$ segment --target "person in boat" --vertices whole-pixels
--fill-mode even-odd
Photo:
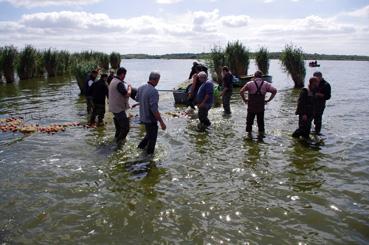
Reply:
[[[197,75],[201,85],[198,90],[196,97],[196,101],[198,109],[198,116],[200,123],[199,122],[198,127],[200,130],[204,130],[212,124],[208,118],[208,112],[211,108],[214,102],[214,86],[212,81],[208,79],[206,72],[202,71]]]
[[[230,100],[232,95],[233,89],[233,76],[228,67],[226,66],[225,65],[222,69],[222,91],[220,95],[222,98],[222,102],[224,111],[224,115],[230,115],[231,113],[230,104]]]
[[[93,100],[91,93],[91,87],[92,85],[95,81],[97,77],[98,73],[98,71],[96,70],[92,70],[88,79],[86,79],[84,91],[85,91],[86,101],[87,109],[87,113],[89,114],[92,112]]]
[[[108,88],[107,81],[108,75],[106,74],[102,74],[99,80],[93,83],[91,87],[91,95],[93,99],[93,104],[92,111],[90,119],[90,125],[95,124],[96,117],[98,117],[98,124],[102,126],[105,113],[105,107],[106,99],[108,96],[109,91]]]
[[[321,135],[322,119],[323,113],[325,109],[326,103],[326,101],[330,99],[331,97],[331,87],[329,83],[324,79],[321,72],[317,71],[312,75],[318,79],[318,85],[317,90],[315,95],[316,97],[316,113],[314,114],[314,118],[315,132],[317,135]]]
[[[117,75],[113,78],[109,86],[109,109],[114,115],[114,122],[116,130],[115,135],[116,142],[120,145],[125,139],[129,131],[130,126],[129,119],[127,116],[126,111],[130,108],[129,103],[129,99],[131,95],[132,89],[131,85],[126,83],[124,80],[126,75],[127,71],[124,67],[120,67],[117,71]]]
[[[270,83],[262,79],[262,75],[263,75],[261,71],[256,71],[254,75],[254,79],[245,84],[241,89],[240,92],[241,97],[247,105],[246,131],[250,137],[252,132],[252,126],[256,115],[257,121],[259,136],[261,138],[265,136],[264,118],[265,104],[271,101],[275,96],[277,92],[277,89],[273,87]],[[270,99],[265,100],[266,93],[271,93]],[[248,91],[248,98],[245,97],[245,92]]]
[[[309,136],[311,128],[311,124],[315,114],[316,110],[316,93],[319,83],[318,78],[312,76],[309,80],[309,84],[307,88],[303,88],[300,93],[297,106],[296,113],[299,116],[298,129],[296,129],[292,135],[295,138],[303,137],[306,140],[310,140],[310,136]]]
[[[153,154],[155,149],[158,131],[158,127],[157,122],[159,122],[162,130],[166,130],[166,125],[161,117],[161,115],[158,109],[159,95],[158,91],[155,88],[159,82],[160,78],[160,73],[156,72],[151,72],[149,76],[149,80],[146,84],[139,87],[137,92],[136,99],[139,103],[140,107],[140,120],[145,126],[146,135],[139,144],[138,148],[142,149],[146,149],[147,154]]]

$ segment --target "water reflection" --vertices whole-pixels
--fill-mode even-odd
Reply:
[[[293,139],[292,147],[289,153],[290,166],[292,167],[289,171],[289,179],[291,186],[293,186],[294,190],[303,192],[307,191],[311,191],[321,187],[321,186],[325,181],[320,171],[324,166],[319,164],[324,157],[324,155],[317,149],[312,148],[302,143],[298,140]]]
[[[255,165],[259,163],[261,155],[261,151],[259,143],[260,142],[259,140],[255,141],[252,139],[245,139],[244,142],[244,149],[246,149],[244,159],[246,159],[246,161],[244,163],[252,165]],[[262,139],[260,139],[261,141],[262,143]]]

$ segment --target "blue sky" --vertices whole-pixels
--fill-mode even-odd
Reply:
[[[156,54],[190,52],[208,52],[215,45],[225,46],[227,42],[239,40],[253,52],[263,46],[272,51],[280,51],[287,44],[292,43],[302,48],[306,52],[312,53],[369,55],[369,0],[251,0],[147,0],[125,1],[99,0],[0,0],[0,46],[12,44],[20,48],[29,43],[40,49],[47,48],[66,49],[71,51],[94,50],[107,52],[116,51],[123,53],[143,53]]]

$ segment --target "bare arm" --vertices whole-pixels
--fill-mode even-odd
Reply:
[[[157,121],[159,121],[161,129],[164,130],[166,129],[166,125],[162,119],[162,118],[159,111],[158,111],[154,113],[154,117],[155,117]]]
[[[248,101],[245,96],[245,92],[247,91],[247,84],[246,84],[241,88],[240,93],[240,95],[242,99],[244,102],[245,103],[249,102]]]

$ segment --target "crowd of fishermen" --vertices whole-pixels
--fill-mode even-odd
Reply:
[[[136,89],[125,81],[127,70],[121,66],[115,73],[111,71],[109,75],[103,73],[96,82],[98,71],[92,71],[85,84],[87,111],[90,116],[89,120],[90,124],[95,124],[98,118],[97,124],[103,124],[105,109],[105,101],[108,97],[110,111],[114,114],[115,138],[118,145],[123,144],[130,128],[129,119],[126,112],[130,108],[129,99],[131,98],[138,102],[141,123],[145,124],[146,135],[139,144],[138,148],[145,149],[148,154],[154,153],[158,130],[158,121],[163,131],[167,128],[158,109],[159,93],[155,88],[160,81],[160,72],[151,72],[147,83]],[[296,113],[299,117],[298,129],[293,133],[292,137],[302,137],[308,141],[313,120],[316,134],[321,135],[322,117],[326,102],[331,96],[331,89],[329,83],[324,80],[321,72],[315,72],[309,80],[308,88],[302,88],[298,101]],[[258,129],[258,138],[265,137],[264,117],[265,105],[275,98],[277,90],[271,83],[264,81],[262,72],[256,71],[253,79],[245,84],[240,90],[240,96],[247,106],[246,129],[248,136],[252,138],[252,127],[256,116]],[[191,84],[188,91],[188,105],[193,109],[198,108],[198,130],[203,131],[211,125],[208,114],[214,103],[214,82],[208,78],[207,67],[195,61],[190,74]],[[234,77],[228,67],[222,67],[221,91],[224,116],[231,116],[230,100],[233,93],[233,81]],[[267,92],[272,94],[266,99]]]

